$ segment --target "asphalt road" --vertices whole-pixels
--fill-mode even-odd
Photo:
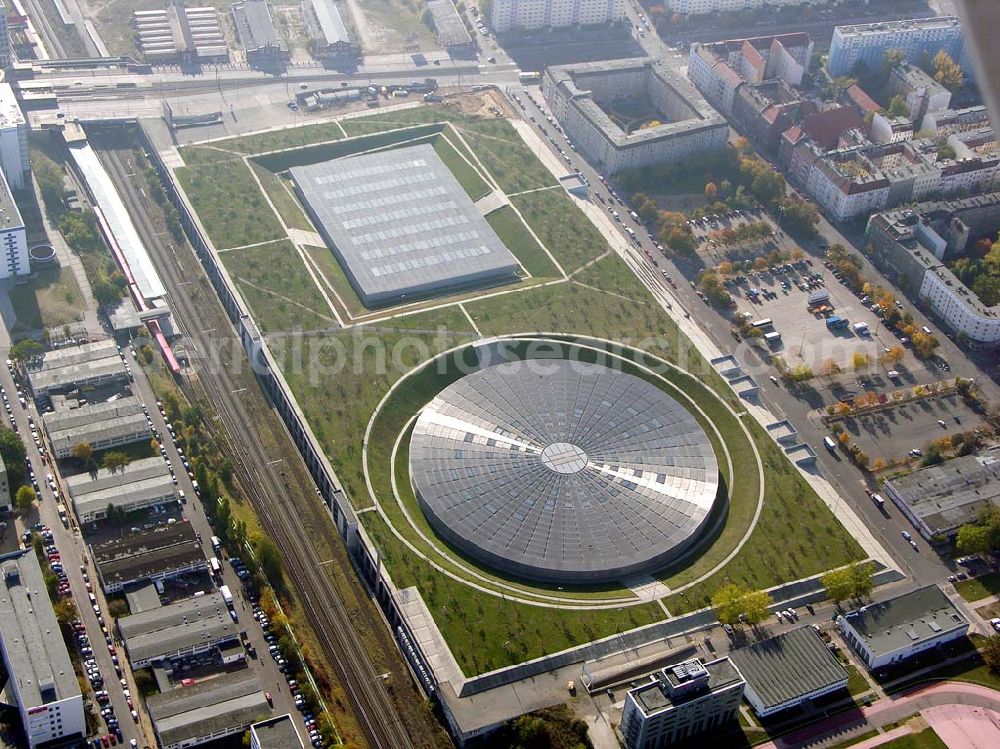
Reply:
[[[419,725],[416,718],[400,716],[386,691],[332,582],[322,571],[321,561],[302,530],[302,519],[289,512],[285,494],[300,488],[291,484],[284,462],[265,450],[245,400],[248,386],[256,388],[258,384],[245,376],[249,367],[231,326],[214,328],[222,310],[213,292],[199,291],[203,277],[187,249],[179,251],[167,243],[149,218],[145,198],[130,182],[128,166],[116,152],[104,151],[101,158],[118,187],[166,288],[175,319],[183,330],[190,349],[202,354],[217,353],[225,357],[217,367],[207,363],[198,369],[198,382],[220,415],[221,425],[235,449],[233,456],[237,476],[258,513],[264,529],[281,549],[287,577],[295,581],[298,597],[326,655],[337,675],[371,746],[402,749],[413,745],[407,729]],[[205,316],[205,305],[211,305],[210,315]]]

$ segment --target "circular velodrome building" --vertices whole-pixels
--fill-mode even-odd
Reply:
[[[583,584],[619,580],[664,566],[693,544],[709,517],[719,489],[718,463],[709,439],[694,417],[678,402],[646,380],[599,365],[565,360],[537,359],[495,365],[470,374],[444,389],[418,416],[410,443],[410,476],[420,506],[438,534],[466,554],[505,573],[534,580]]]

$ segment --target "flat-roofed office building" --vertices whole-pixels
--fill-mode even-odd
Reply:
[[[164,461],[159,457],[151,457],[130,462],[121,472],[113,473],[105,468],[99,469],[93,477],[89,474],[81,474],[67,478],[65,482],[77,517],[82,524],[106,519],[109,506],[126,513],[176,501],[177,497],[173,478]]]

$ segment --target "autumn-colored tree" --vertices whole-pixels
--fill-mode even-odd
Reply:
[[[723,261],[718,264],[717,269],[718,273],[723,276],[727,276],[733,274],[733,264],[729,261]]]
[[[852,363],[853,369],[858,370],[866,368],[869,362],[869,358],[867,354],[862,351],[855,351],[852,356]]]
[[[832,358],[828,358],[821,363],[819,373],[824,376],[832,376],[840,373],[841,369],[840,365]]]
[[[964,82],[964,76],[960,67],[953,59],[946,50],[942,49],[935,55],[933,60],[934,74],[934,80],[952,91],[961,88]]]
[[[885,363],[891,366],[899,363],[905,355],[905,349],[899,345],[895,345],[882,355]]]
[[[706,197],[711,200],[715,198],[718,193],[718,189],[717,185],[713,182],[709,181],[704,188],[704,193]]]
[[[845,445],[850,441],[850,436],[848,432],[843,432],[838,435],[839,442],[843,445]],[[841,404],[845,406],[847,404]],[[849,411],[849,406],[848,409]]]

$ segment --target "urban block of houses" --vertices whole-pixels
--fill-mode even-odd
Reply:
[[[945,259],[965,252],[972,241],[983,236],[995,236],[1000,228],[1000,191],[960,199],[919,204],[913,208],[903,208],[875,214],[869,219],[866,230],[870,258],[888,280],[928,306],[944,325],[976,347],[992,347],[1000,344],[1000,305],[987,306],[945,266]]]

